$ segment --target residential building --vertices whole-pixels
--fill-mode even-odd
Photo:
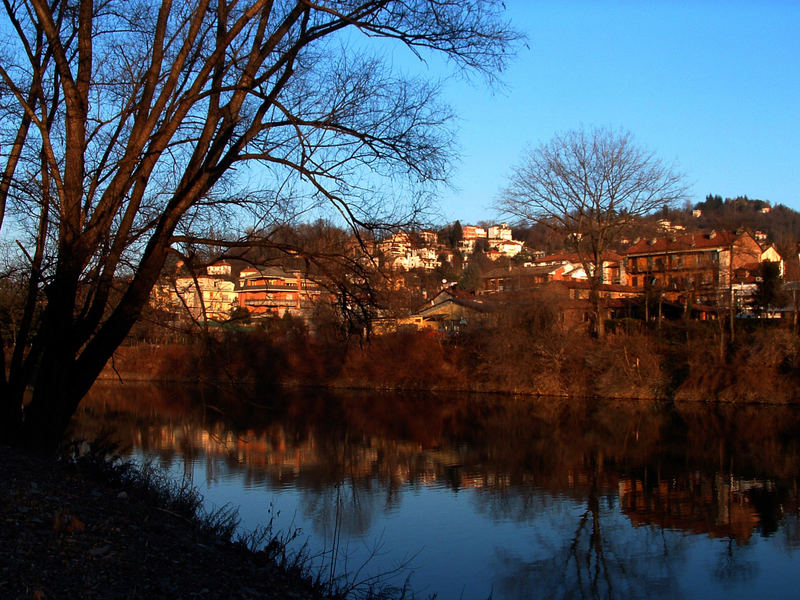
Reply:
[[[471,238],[469,239],[462,239],[457,242],[457,248],[459,252],[463,255],[467,255],[472,254],[475,250],[476,242],[478,238]]]
[[[515,292],[528,290],[545,283],[564,279],[565,265],[559,264],[548,265],[530,266],[525,267],[515,266],[504,268],[493,269],[482,275],[480,286],[476,293],[480,295],[508,292]]]
[[[762,246],[763,250],[760,256],[760,262],[768,261],[778,263],[779,267],[779,273],[781,277],[785,277],[785,262],[780,254],[774,244],[771,244],[766,246]]]
[[[255,316],[270,314],[282,315],[288,312],[292,316],[308,317],[317,302],[330,296],[324,288],[298,271],[288,272],[279,267],[252,267],[241,270],[239,277],[238,306],[246,309]]]
[[[412,237],[406,232],[401,230],[391,235],[389,238],[382,241],[377,244],[378,251],[385,256],[395,256],[404,255],[412,248]]]
[[[559,253],[532,259],[529,263],[535,266],[544,266],[560,265],[565,268],[556,279],[571,280],[588,280],[581,256],[576,253]],[[614,252],[605,252],[601,258],[601,266],[602,272],[601,283],[614,284],[625,284],[622,256]]]
[[[417,234],[422,244],[429,247],[435,247],[438,243],[438,236],[436,232],[431,230],[421,230]]]
[[[487,239],[487,232],[485,228],[477,226],[467,225],[462,226],[462,240],[468,240]]]
[[[378,251],[382,258],[385,265],[391,270],[434,269],[439,266],[437,236],[434,231],[425,230],[412,234],[403,231],[399,231],[377,245]]]
[[[498,225],[490,226],[488,229],[488,237],[490,241],[508,240],[512,240],[512,229],[505,223]]]
[[[498,253],[499,256],[513,257],[519,254],[522,250],[524,243],[520,241],[509,239],[489,239],[489,245],[490,249]]]
[[[230,277],[232,273],[232,268],[231,264],[225,261],[218,261],[206,267],[207,274],[211,276]]]
[[[699,301],[714,303],[727,302],[725,293],[730,295],[736,271],[754,263],[760,262],[764,251],[752,235],[746,232],[712,232],[696,233],[637,241],[625,251],[624,269],[629,286],[642,289],[653,287],[659,288],[671,299],[685,299],[689,292]]]
[[[224,278],[207,275],[187,276],[176,277],[171,285],[167,285],[165,290],[169,305],[180,310],[182,308],[186,310],[193,319],[201,321],[225,321],[229,319],[233,310],[237,305],[237,296],[235,290],[235,283]]]
[[[468,293],[449,287],[442,290],[413,314],[404,321],[415,326],[420,329],[433,329],[444,332],[455,332],[471,324],[483,322],[491,316],[497,307]]]
[[[685,227],[682,225],[677,224],[673,224],[670,220],[664,219],[660,219],[657,221],[657,225],[660,230],[666,233],[674,233],[684,231]]]
[[[436,249],[427,247],[420,248],[411,248],[406,253],[396,256],[389,256],[386,260],[386,264],[393,270],[402,270],[423,269],[432,270],[439,266],[439,262]]]

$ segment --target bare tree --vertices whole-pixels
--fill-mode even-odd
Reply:
[[[685,192],[682,176],[666,165],[652,153],[636,145],[630,133],[603,128],[574,130],[557,135],[550,141],[531,150],[515,168],[498,206],[504,213],[528,221],[543,223],[561,235],[576,253],[589,281],[594,312],[594,331],[600,336],[604,335],[600,288],[603,283],[603,265],[609,251],[615,249],[621,237],[642,217],[679,200]]]
[[[353,230],[410,217],[390,195],[394,189],[410,195],[414,185],[443,179],[450,154],[449,112],[437,102],[437,85],[393,68],[392,52],[398,47],[424,59],[426,53],[442,54],[457,68],[491,77],[501,69],[518,36],[507,27],[499,0],[201,0],[175,3],[170,0],[3,0],[6,22],[0,60],[0,142],[1,146],[0,216],[5,235],[19,240],[20,259],[27,264],[25,308],[13,335],[3,332],[1,421],[4,438],[23,437],[30,446],[46,450],[55,448],[78,404],[139,316],[176,237],[193,240],[222,218],[232,237],[301,215],[326,204]],[[32,397],[23,410],[23,393],[32,388]]]

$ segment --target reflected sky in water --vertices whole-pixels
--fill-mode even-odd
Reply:
[[[273,515],[278,531],[301,530],[294,547],[306,542],[319,568],[353,574],[367,561],[358,578],[403,568],[393,582],[401,585],[407,575],[419,598],[436,592],[439,598],[621,598],[796,597],[796,572],[800,564],[800,528],[798,521],[799,413],[793,407],[671,406],[632,402],[505,398],[485,396],[309,392],[118,385],[97,385],[77,416],[74,436],[88,439],[107,431],[133,456],[163,464],[177,477],[190,476],[210,506],[236,505],[245,531],[261,526]]]

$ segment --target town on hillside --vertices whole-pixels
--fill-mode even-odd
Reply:
[[[397,230],[380,237],[357,240],[338,231],[339,269],[304,260],[298,251],[267,252],[263,248],[229,249],[221,257],[208,254],[207,260],[179,261],[169,267],[152,293],[152,306],[172,320],[249,325],[267,317],[295,317],[313,329],[320,314],[333,314],[355,302],[370,306],[363,325],[378,333],[404,327],[451,332],[502,311],[509,298],[537,290],[548,290],[548,301],[558,305],[561,318],[570,323],[591,322],[591,312],[600,308],[602,319],[716,319],[733,315],[740,318],[788,318],[796,323],[800,272],[797,239],[788,231],[786,214],[776,215],[767,202],[748,200],[726,218],[731,203],[710,195],[704,203],[644,219],[632,230],[637,234],[620,238],[614,247],[592,256],[573,238],[560,239],[543,225],[510,227],[507,223],[464,225],[457,221],[441,228]],[[790,214],[792,224],[797,222],[797,214],[781,206],[777,208]],[[340,268],[345,263],[358,269]]]

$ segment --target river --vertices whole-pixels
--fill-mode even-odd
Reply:
[[[569,598],[708,598],[797,597],[797,573],[800,568],[800,418],[797,407],[655,403],[651,401],[575,400],[479,395],[299,391],[99,383],[76,415],[74,437],[86,439],[109,434],[131,458],[163,466],[177,479],[188,477],[203,495],[209,509],[227,504],[238,508],[243,532],[273,521],[275,530],[294,537],[290,549],[305,547],[314,569],[357,583],[374,578],[413,590],[417,597],[478,599]]]

